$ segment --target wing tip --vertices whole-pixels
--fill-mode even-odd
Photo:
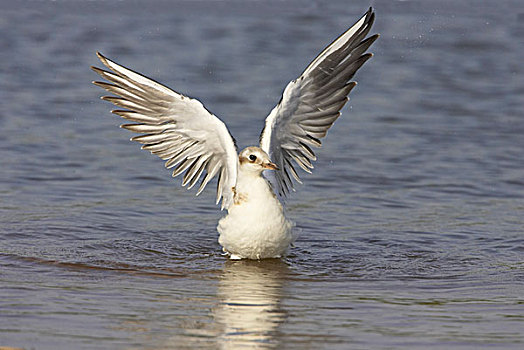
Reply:
[[[368,45],[367,49],[368,48],[381,36],[379,35],[381,34],[377,33],[370,36],[364,40],[363,40],[361,44],[367,43],[366,44]]]
[[[102,63],[103,64],[110,69],[113,70],[112,66],[110,65],[115,63],[113,62],[98,51],[97,50],[96,54],[98,58]],[[102,69],[101,71],[103,71]]]
[[[375,13],[373,8],[371,5],[365,15],[371,17],[372,15],[373,17]]]
[[[107,59],[100,51],[96,51],[96,56],[102,61],[106,60]]]
[[[111,84],[106,82],[100,81],[93,80],[95,81],[91,81],[91,83],[97,86],[109,91],[108,89],[112,87],[114,87],[115,86]]]
[[[100,75],[105,74],[103,73],[107,72],[102,69],[95,66],[90,66],[90,69],[94,71],[96,73]]]

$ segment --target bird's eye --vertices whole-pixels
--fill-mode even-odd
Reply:
[[[249,154],[249,160],[253,162],[256,161],[257,157],[255,155],[251,154],[250,156]]]

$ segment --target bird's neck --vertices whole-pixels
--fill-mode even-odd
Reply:
[[[247,171],[243,171],[240,167],[236,185],[234,189],[234,202],[235,206],[241,206],[245,208],[249,207],[250,208],[254,206],[257,208],[261,206],[266,206],[268,201],[274,200],[275,196],[267,180],[263,177],[261,172]]]
[[[252,169],[252,168],[240,166],[238,174],[236,188],[238,192],[250,193],[255,192],[265,192],[267,191],[272,192],[271,188],[268,183],[266,179],[262,175],[262,171],[257,171]]]
[[[254,171],[245,167],[240,166],[239,168],[237,180],[237,189],[241,191],[243,190],[246,191],[251,187],[256,184],[261,183],[265,183],[265,180],[262,175],[262,172],[258,171]]]

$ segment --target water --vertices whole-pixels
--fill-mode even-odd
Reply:
[[[227,123],[241,148],[256,142],[265,118],[289,80],[294,79],[317,53],[364,12],[370,4],[364,1],[316,3],[182,1],[145,3],[123,2],[3,2],[0,13],[0,95],[0,345],[29,349],[217,349],[256,348],[267,349],[437,349],[522,348],[524,340],[524,78],[522,72],[524,7],[521,1],[477,2],[373,1],[378,16],[374,30],[382,35],[372,48],[376,56],[359,71],[352,100],[326,139],[313,175],[304,176],[305,183],[287,202],[288,212],[302,234],[288,258],[280,260],[228,262],[220,253],[215,226],[222,213],[213,204],[213,189],[196,198],[171,178],[160,161],[127,141],[131,134],[117,127],[121,121],[109,114],[110,104],[97,99],[102,92],[89,82],[98,77],[87,67],[98,64],[95,50],[200,100]]]

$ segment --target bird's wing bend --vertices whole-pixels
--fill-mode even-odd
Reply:
[[[281,100],[266,119],[264,128],[260,137],[260,147],[269,155],[271,159],[280,168],[276,172],[276,185],[280,195],[286,195],[290,190],[294,190],[292,177],[301,184],[300,179],[291,160],[308,173],[313,167],[312,162],[317,158],[310,146],[321,147],[320,139],[326,135],[328,130],[340,115],[340,110],[348,100],[348,94],[357,83],[350,80],[358,69],[371,57],[372,53],[365,53],[370,46],[379,36],[375,35],[365,38],[372,26],[374,19],[374,14],[371,7],[366,14],[318,55],[305,70],[299,78],[290,82],[285,89]]]
[[[182,184],[190,189],[196,184],[205,170],[206,174],[200,184],[197,195],[201,193],[205,186],[215,175],[219,175],[217,187],[217,205],[222,198],[222,208],[228,208],[233,200],[233,188],[236,184],[238,161],[235,142],[224,123],[210,112],[197,100],[182,95],[144,76],[115,63],[97,52],[97,54],[102,63],[112,71],[106,71],[95,67],[91,68],[108,82],[92,82],[117,96],[105,96],[101,98],[108,101],[126,110],[115,110],[111,112],[135,123],[120,125],[126,129],[141,134],[130,139],[143,144],[142,148],[164,159],[166,168],[175,168],[172,173],[173,177],[185,172]]]

